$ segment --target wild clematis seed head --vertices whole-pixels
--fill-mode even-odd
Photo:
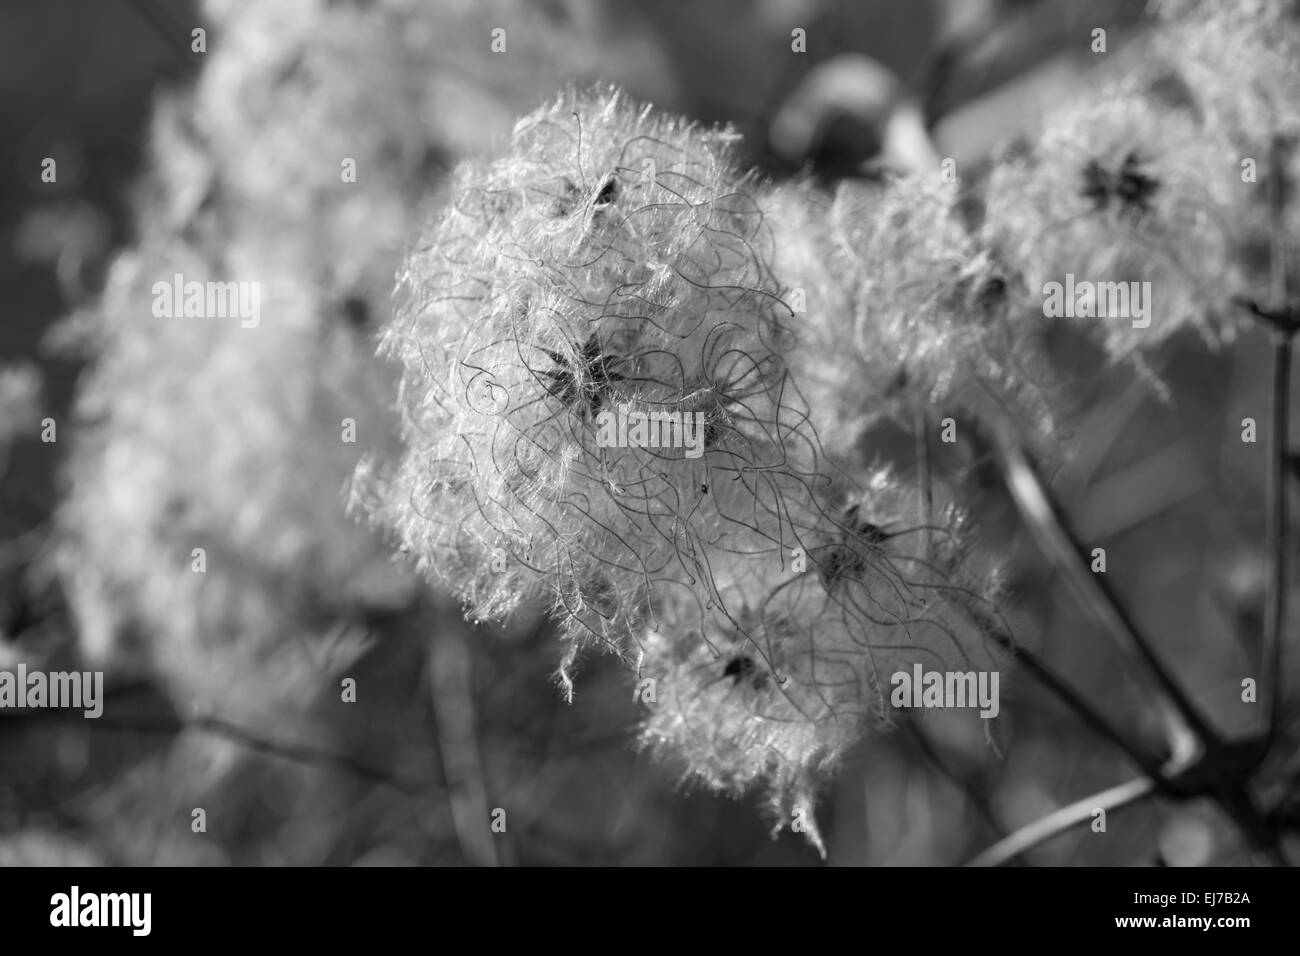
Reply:
[[[1222,130],[1203,125],[1189,108],[1164,103],[1135,78],[1105,89],[1100,96],[1053,114],[1030,154],[1005,161],[993,171],[988,189],[984,241],[1022,276],[1027,296],[1040,302],[1042,321],[1073,315],[1094,332],[1113,360],[1138,359],[1181,329],[1194,328],[1211,344],[1232,338],[1240,319],[1231,299],[1250,290],[1259,270],[1249,262],[1250,233],[1257,229],[1241,209],[1254,198],[1242,188],[1239,165]],[[1071,312],[1049,305],[1053,289],[1062,291]],[[1102,287],[1123,290],[1123,298],[1100,294]]]
[[[637,108],[613,91],[587,98],[567,95],[517,125],[509,155],[488,165],[466,164],[453,177],[451,202],[401,269],[398,314],[383,334],[382,351],[405,367],[399,402],[407,448],[395,465],[369,464],[360,495],[424,569],[447,579],[479,616],[501,616],[528,598],[545,600],[581,636],[616,648],[643,624],[647,596],[658,588],[708,588],[710,555],[752,527],[754,509],[777,511],[783,488],[803,481],[793,457],[815,455],[815,436],[784,363],[790,311],[770,270],[771,251],[754,182],[730,169],[727,131],[702,129]]]
[[[1271,248],[1276,230],[1292,238],[1300,228],[1300,204],[1296,200],[1296,184],[1300,182],[1300,10],[1288,0],[1253,0],[1229,7],[1198,2],[1164,4],[1164,22],[1155,34],[1155,52],[1169,74],[1178,77],[1200,119],[1203,138],[1218,143],[1222,162],[1207,172],[1222,195],[1235,240],[1234,261],[1242,276],[1241,284],[1230,291],[1244,298],[1255,298],[1272,282]],[[1293,242],[1288,242],[1288,296],[1296,295],[1296,255]],[[1275,215],[1280,195],[1281,217]]]
[[[889,730],[901,716],[891,703],[892,676],[919,664],[926,670],[991,671],[1004,666],[1005,656],[982,632],[998,592],[996,570],[973,559],[962,512],[944,507],[928,523],[919,519],[919,504],[888,470],[874,473],[807,532],[808,552],[783,566],[737,559],[715,568],[717,604],[703,605],[679,598],[662,602],[659,629],[645,635],[638,677],[654,680],[654,701],[648,701],[641,738],[644,746],[681,766],[689,778],[711,788],[737,794],[756,787],[766,794],[770,818],[776,828],[790,825],[792,814],[813,806],[815,790],[850,748],[867,734]],[[814,821],[805,816],[803,826],[820,848]]]
[[[239,684],[245,667],[267,674],[283,665],[309,681],[317,680],[301,640],[286,640],[286,634],[311,634],[323,614],[345,615],[378,595],[409,593],[410,583],[389,561],[384,545],[345,516],[342,492],[361,449],[389,446],[395,435],[384,400],[386,371],[340,323],[317,324],[331,310],[304,276],[297,252],[256,233],[228,233],[219,259],[168,233],[151,233],[113,264],[104,293],[92,308],[105,346],[78,394],[78,416],[94,423],[83,428],[68,472],[73,486],[62,506],[63,566],[89,657],[121,661],[133,632],[149,663],[192,699]],[[258,284],[261,317],[257,328],[243,328],[238,318],[154,315],[155,283],[170,284],[176,274],[199,281],[247,276]],[[356,442],[345,441],[345,418],[355,424]]]
[[[1136,70],[1051,115],[1029,154],[998,163],[989,184],[984,242],[1023,275],[1029,296],[1047,295],[1046,283],[1118,283],[1147,296],[1145,315],[1097,313],[1081,302],[1083,317],[1111,357],[1145,365],[1145,356],[1182,328],[1195,328],[1210,345],[1233,338],[1242,321],[1241,299],[1255,300],[1271,281],[1276,196],[1282,194],[1281,233],[1293,235],[1300,216],[1288,185],[1300,178],[1300,106],[1300,34],[1295,5],[1284,0],[1256,0],[1229,8],[1196,0],[1161,2],[1162,21],[1153,32],[1152,56]]]
[[[719,790],[765,789],[776,808],[810,809],[814,785],[864,732],[889,724],[889,670],[908,662],[956,666],[993,659],[970,607],[992,603],[992,579],[971,574],[954,513],[923,514],[915,494],[891,472],[843,468],[823,449],[818,417],[790,363],[804,333],[788,277],[774,274],[776,229],[758,183],[730,168],[728,132],[704,129],[633,106],[615,91],[565,95],[519,123],[507,155],[489,164],[465,163],[454,174],[449,205],[423,236],[401,270],[397,310],[382,335],[381,350],[404,368],[398,398],[405,447],[395,458],[372,457],[358,468],[354,497],[426,574],[455,590],[474,617],[500,617],[527,601],[543,601],[571,639],[558,676],[567,694],[577,649],[592,644],[633,658],[666,694],[646,718],[646,744],[679,757],[690,775]]]
[[[770,218],[776,231],[780,275],[801,294],[805,312],[797,317],[798,338],[791,365],[815,412],[825,446],[841,459],[851,459],[863,433],[885,422],[913,430],[918,420],[935,421],[947,414],[1014,423],[1026,439],[1045,446],[1057,435],[1046,357],[1034,325],[1025,322],[1012,290],[1014,274],[981,246],[961,221],[957,188],[931,175],[902,177],[870,190],[846,183],[828,196],[804,184],[783,188],[770,200]]]
[[[1229,6],[1205,0],[1168,1],[1161,3],[1161,24],[1155,35],[1155,53],[1183,79],[1207,127],[1223,131],[1245,157],[1262,152],[1274,135],[1294,139],[1300,132],[1300,14],[1292,0],[1246,0]]]

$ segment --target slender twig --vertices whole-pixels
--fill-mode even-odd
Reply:
[[[1062,573],[1079,602],[1112,637],[1121,649],[1137,660],[1155,679],[1165,697],[1159,701],[1172,758],[1182,764],[1192,760],[1197,749],[1213,750],[1219,748],[1219,739],[1158,657],[1150,643],[1139,630],[1102,575],[1090,572],[1087,553],[1069,526],[1062,511],[1014,438],[1004,433],[998,433],[996,445],[1008,487],[1039,547]]]
[[[496,840],[489,828],[491,821],[484,772],[479,752],[473,695],[473,664],[470,652],[460,627],[453,625],[442,628],[430,643],[428,663],[429,686],[453,826],[464,862],[481,867],[499,865]]]
[[[1288,290],[1288,274],[1287,270],[1288,248],[1285,217],[1288,187],[1286,162],[1290,148],[1287,142],[1280,136],[1274,136],[1270,145],[1270,170],[1268,196],[1270,211],[1270,297],[1273,310],[1282,310],[1286,305]]]
[[[986,609],[975,605],[963,604],[964,609],[976,624],[1020,664],[1023,668],[1079,718],[1084,725],[1128,756],[1135,768],[1156,779],[1163,779],[1159,759],[1129,739],[1045,663],[1011,636]],[[917,455],[925,511],[924,520],[928,525],[932,512],[929,445],[926,440],[927,418],[923,412],[919,412],[916,419]]]
[[[1153,793],[1158,786],[1154,780],[1144,776],[1105,790],[1063,807],[1018,830],[993,845],[973,859],[967,866],[977,867],[1002,865],[1046,841],[1090,820],[1098,808],[1111,812],[1134,803]]]
[[[1270,748],[1276,736],[1280,716],[1282,692],[1282,631],[1286,624],[1288,530],[1289,526],[1287,478],[1288,474],[1290,384],[1294,330],[1285,330],[1274,334],[1274,374],[1272,396],[1272,425],[1269,441],[1269,459],[1266,480],[1266,546],[1270,562],[1263,634],[1261,680],[1265,681],[1269,701],[1267,739]],[[1275,313],[1285,313],[1287,304],[1288,280],[1287,272],[1285,147],[1280,137],[1274,137],[1271,145],[1269,191],[1271,219],[1270,254],[1270,306]]]
[[[262,737],[249,729],[217,717],[200,717],[183,720],[184,728],[202,730],[227,738],[253,752],[306,764],[333,764],[369,782],[385,785],[411,796],[423,797],[442,788],[440,786],[404,780],[384,770],[372,766],[349,755],[303,743],[275,740]]]
[[[999,617],[987,607],[971,602],[963,602],[961,606],[975,624],[1004,650],[1033,678],[1079,718],[1084,725],[1126,755],[1138,770],[1154,779],[1164,781],[1160,759],[1124,734],[1047,664],[1015,639],[1004,626]]]
[[[926,561],[930,559],[930,538],[933,519],[933,495],[930,450],[928,438],[929,418],[925,411],[918,409],[915,414],[914,423],[916,466],[920,500],[921,549]]]
[[[252,752],[310,766],[333,765],[369,782],[384,785],[410,796],[422,798],[444,790],[440,784],[406,780],[348,755],[307,744],[264,737],[251,729],[216,716],[202,715],[182,719],[176,716],[136,718],[115,718],[106,715],[94,720],[87,720],[78,713],[48,709],[29,716],[64,722],[73,722],[90,730],[149,735],[175,736],[186,730],[201,731],[225,738]]]
[[[1282,682],[1282,632],[1286,617],[1287,577],[1287,528],[1289,521],[1287,494],[1287,438],[1289,427],[1289,401],[1292,348],[1291,338],[1284,336],[1274,343],[1273,422],[1269,443],[1269,465],[1267,473],[1266,549],[1270,559],[1261,655],[1261,677],[1268,706],[1267,743],[1271,747],[1276,735],[1281,714]]]
[[[1015,641],[1008,633],[984,620],[985,629],[989,636],[1011,655],[1019,665],[1079,718],[1084,725],[1125,754],[1139,771],[1157,780],[1163,780],[1160,760],[1144,748],[1132,741],[1077,692],[1049,666],[1026,648]]]
[[[953,767],[945,760],[938,747],[916,717],[909,714],[900,724],[914,740],[923,757],[944,777],[960,790],[970,804],[982,817],[999,839],[1006,836],[1006,830],[991,802],[986,787],[981,786],[975,775],[965,767]]]

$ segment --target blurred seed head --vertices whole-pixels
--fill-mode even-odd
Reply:
[[[957,188],[934,174],[896,178],[877,189],[842,184],[830,197],[803,184],[781,189],[771,200],[771,219],[778,234],[778,263],[783,280],[805,293],[807,313],[798,317],[798,343],[791,361],[827,448],[843,459],[851,459],[861,434],[885,421],[912,430],[919,417],[929,421],[951,414],[973,420],[1010,421],[1034,447],[1048,448],[1058,436],[1048,366],[1040,336],[1011,292],[1014,274],[970,236],[959,213]]]
[[[1083,318],[1115,360],[1155,347],[1183,327],[1196,328],[1211,343],[1232,335],[1235,323],[1229,295],[1243,290],[1245,279],[1232,253],[1240,238],[1231,210],[1231,190],[1240,172],[1222,140],[1205,132],[1188,112],[1153,100],[1138,86],[1119,86],[1053,114],[1031,153],[1000,165],[992,174],[987,195],[985,241],[1023,276],[1026,296],[1043,304],[1046,283],[1064,283],[1068,274],[1080,282],[1150,282],[1150,327],[1136,328],[1129,315]]]
[[[445,37],[478,30],[509,6],[510,24],[534,23],[530,11],[509,3],[428,6],[396,0],[366,6],[300,0],[270,9],[214,0],[208,7],[211,48],[194,88],[161,98],[149,136],[149,175],[138,191],[137,241],[113,265],[103,295],[73,322],[94,362],[77,400],[83,427],[69,468],[73,486],[61,513],[66,542],[60,560],[88,654],[119,664],[133,646],[147,668],[161,670],[189,703],[261,674],[263,686],[284,687],[287,673],[319,687],[320,646],[345,621],[410,600],[412,580],[390,562],[388,549],[344,514],[343,491],[357,460],[366,450],[392,447],[396,423],[388,404],[393,371],[372,356],[371,329],[385,314],[399,251],[439,193],[446,156],[477,145],[464,139],[466,110],[472,102],[478,137],[504,127],[548,69],[551,33],[538,20],[533,42],[497,67],[498,84],[470,99],[458,92],[472,74],[487,72],[487,44],[448,44]],[[187,280],[259,282],[264,316],[256,330],[220,319],[154,318],[151,287],[179,273]],[[356,444],[343,441],[343,419],[356,421]],[[206,572],[191,570],[194,548],[206,552]],[[344,177],[344,159],[356,160],[355,182]]]

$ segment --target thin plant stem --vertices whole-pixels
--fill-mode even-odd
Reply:
[[[1048,665],[1027,648],[1017,642],[989,613],[978,607],[966,606],[966,610],[974,622],[1014,659],[1031,677],[1052,694],[1088,728],[1126,755],[1138,770],[1155,780],[1163,781],[1164,777],[1159,758],[1126,736]]]
[[[922,538],[922,552],[928,561],[930,556],[930,537],[933,518],[933,495],[930,450],[928,438],[929,416],[921,409],[915,413],[914,423],[916,464],[920,501],[920,523]]]
[[[1030,531],[1045,554],[1062,573],[1075,596],[1089,613],[1112,637],[1121,649],[1137,660],[1154,677],[1165,697],[1159,701],[1172,757],[1181,764],[1193,759],[1198,748],[1213,750],[1219,748],[1219,740],[1156,654],[1150,643],[1139,630],[1102,575],[1091,573],[1087,554],[1067,522],[1062,511],[1013,438],[1000,433],[997,437],[998,454],[1009,489]]]
[[[972,867],[998,866],[1008,862],[1052,838],[1088,822],[1098,808],[1110,812],[1131,805],[1155,792],[1158,783],[1144,776],[1102,791],[1063,807],[1021,828],[994,844],[967,864]]]
[[[485,774],[479,750],[473,694],[473,663],[468,646],[460,627],[444,627],[430,643],[428,661],[429,686],[454,832],[464,861],[474,866],[498,866],[501,862],[494,837],[487,827],[490,816]]]
[[[185,731],[198,731],[221,737],[251,752],[316,768],[332,767],[344,770],[369,783],[386,786],[408,796],[426,799],[431,795],[446,792],[442,783],[420,781],[403,777],[348,755],[310,744],[266,737],[249,728],[213,715],[200,715],[184,718],[168,715],[164,717],[117,718],[105,716],[92,721],[84,721],[84,726],[95,731],[147,735],[176,736]],[[82,724],[82,715],[58,710],[49,710],[33,716]]]
[[[910,715],[900,725],[912,737],[921,753],[937,771],[959,789],[970,804],[999,838],[1006,837],[1006,829],[998,817],[986,791],[966,767],[957,768],[949,765],[918,719]]]
[[[1267,474],[1266,549],[1269,556],[1269,570],[1261,652],[1261,679],[1265,684],[1268,706],[1267,744],[1270,749],[1276,736],[1281,714],[1282,682],[1282,632],[1286,618],[1288,526],[1289,520],[1287,494],[1290,372],[1292,363],[1292,339],[1284,335],[1274,344],[1273,419],[1269,445],[1269,466]]]
[[[1288,531],[1289,525],[1287,480],[1288,476],[1290,386],[1294,330],[1285,329],[1275,335],[1273,356],[1272,425],[1270,436],[1266,497],[1266,548],[1270,561],[1261,652],[1261,679],[1266,682],[1269,703],[1266,741],[1270,749],[1276,735],[1281,716],[1282,680],[1282,631],[1286,624]],[[1281,137],[1274,137],[1271,145],[1269,194],[1271,222],[1270,251],[1270,307],[1279,315],[1286,312],[1288,287],[1286,230],[1284,217],[1286,197],[1285,165],[1286,149]]]

